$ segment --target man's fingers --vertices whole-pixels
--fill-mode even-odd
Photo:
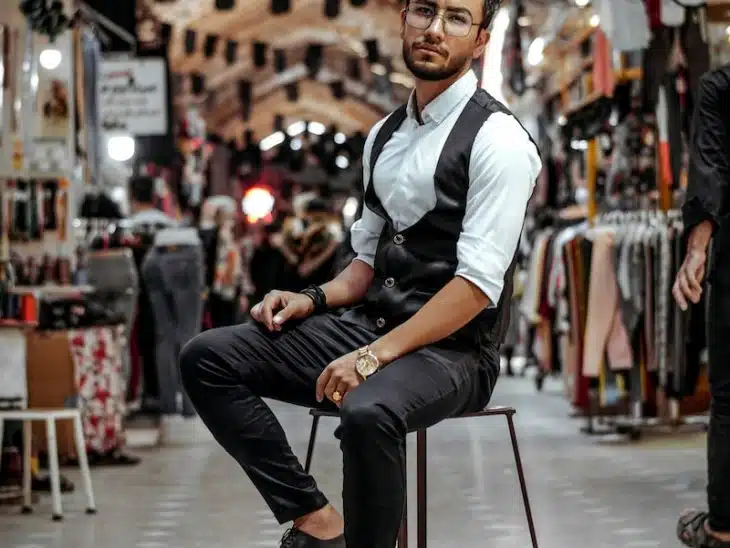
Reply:
[[[339,403],[333,399],[333,394],[338,388],[341,382],[338,376],[332,373],[324,389],[324,396],[335,404]],[[340,396],[344,395],[341,391]]]
[[[261,302],[251,308],[250,313],[251,316],[254,320],[259,321],[261,320],[261,316],[262,304]]]
[[[321,374],[318,379],[316,385],[316,399],[319,403],[323,400],[324,396],[325,387],[329,381],[332,373],[332,369],[328,366]]]
[[[688,305],[679,283],[679,277],[678,277],[673,287],[672,292],[674,298],[677,303],[682,311],[687,311]]]
[[[269,330],[274,330],[274,321],[273,323],[274,310],[278,308],[280,303],[280,298],[277,294],[273,294],[268,296],[264,299],[262,312],[263,316],[262,320],[263,322]]]
[[[277,312],[273,318],[273,325],[274,329],[280,329],[285,322],[290,319],[294,311],[294,310],[291,304],[289,304]]]
[[[681,269],[678,275],[678,279],[683,295],[694,303],[698,303],[701,297],[702,289],[701,285],[697,283],[693,283],[691,278],[692,274],[690,269]]]
[[[700,277],[700,270],[696,267],[694,268],[688,268],[685,272],[689,288],[696,294],[701,294],[702,290],[702,281]]]

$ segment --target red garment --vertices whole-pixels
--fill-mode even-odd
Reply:
[[[661,0],[644,0],[650,27],[652,29],[662,28],[663,24],[661,20]]]

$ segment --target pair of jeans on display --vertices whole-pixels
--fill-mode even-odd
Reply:
[[[182,412],[182,416],[194,416],[195,411],[181,384],[178,366],[178,358],[182,347],[200,331],[202,319],[203,305],[201,297],[204,285],[202,248],[198,245],[183,245],[179,246],[156,246],[151,249],[143,262],[141,271],[155,323],[155,350],[159,389],[160,410],[163,415],[170,415]],[[178,405],[178,394],[182,395],[182,410]]]

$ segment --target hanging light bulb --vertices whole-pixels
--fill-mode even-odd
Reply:
[[[46,70],[52,71],[59,67],[62,61],[62,53],[58,50],[54,48],[49,48],[42,50],[39,56],[39,62],[42,68]]]

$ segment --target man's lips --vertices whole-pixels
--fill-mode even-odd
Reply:
[[[440,55],[444,55],[442,51],[441,51],[437,48],[424,44],[417,45],[415,49],[437,54]]]

